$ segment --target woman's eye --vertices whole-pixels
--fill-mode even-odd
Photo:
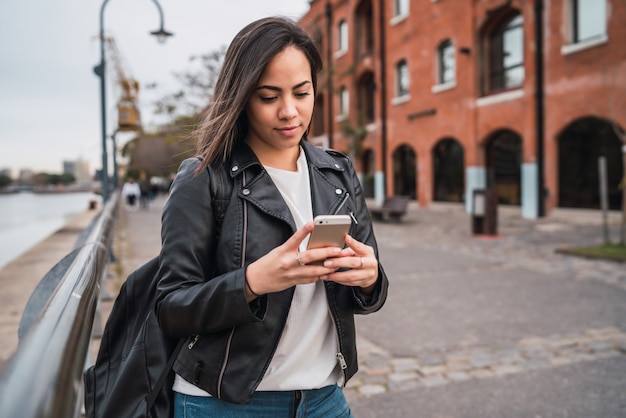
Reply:
[[[308,92],[299,92],[301,93],[296,93],[295,96],[299,98],[302,98],[310,95],[310,93]]]
[[[265,103],[270,103],[276,100],[277,97],[273,96],[274,97],[260,97],[260,100]]]

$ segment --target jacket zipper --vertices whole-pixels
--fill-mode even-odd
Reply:
[[[339,335],[339,331],[335,317],[333,314],[332,309],[329,304],[330,316],[334,327],[337,333],[337,342],[338,350],[336,354],[336,358],[341,368],[343,376],[343,383],[342,385],[344,388],[347,382],[346,370],[348,366],[344,356],[341,351],[341,341]],[[333,214],[337,214],[343,207],[348,200],[350,195],[347,191],[343,198],[333,213]],[[358,221],[355,216],[353,211],[349,209],[349,214],[353,221],[355,225],[358,225]]]
[[[342,208],[348,199],[349,197],[349,193],[346,192],[346,193],[340,202],[338,206],[333,213],[333,214],[337,214]]]
[[[191,350],[197,342],[199,339],[200,335],[195,335],[194,339],[188,344],[188,349]]]
[[[333,214],[337,214],[343,207],[348,200],[349,196],[349,193],[346,193],[344,197],[342,199],[340,203],[333,213]],[[353,221],[355,225],[358,225],[358,221],[353,211],[349,209],[349,214]]]
[[[232,345],[232,341],[236,327],[233,327],[229,335],[227,342],[226,348],[226,352],[224,358],[222,367],[218,378],[217,387],[217,395],[218,399],[221,399],[221,389],[226,367],[228,363],[230,351]],[[247,205],[245,200],[243,200],[243,235],[242,240],[241,267],[245,267],[245,259],[247,240]],[[245,188],[246,181],[245,170],[242,174],[242,184]]]
[[[347,382],[347,377],[345,371],[347,368],[347,363],[341,351],[341,341],[339,335],[339,331],[336,320],[331,307],[329,303],[328,307],[332,323],[337,334],[337,344],[338,350],[336,354],[336,358],[341,368],[343,376],[343,380],[342,387],[346,387],[345,386]],[[329,290],[327,287],[327,293]]]

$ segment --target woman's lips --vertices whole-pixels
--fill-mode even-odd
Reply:
[[[277,130],[282,134],[287,136],[291,136],[296,134],[298,130],[299,126],[287,126],[289,127],[278,128]]]

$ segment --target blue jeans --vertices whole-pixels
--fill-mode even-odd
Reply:
[[[231,403],[211,397],[200,397],[187,395],[175,392],[174,411],[174,418],[205,418],[209,417],[234,418],[354,418],[341,390],[336,384],[319,389],[296,391],[278,391],[256,392],[248,404],[243,405]]]

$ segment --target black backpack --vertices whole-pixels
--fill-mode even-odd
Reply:
[[[85,414],[86,418],[105,417],[163,417],[170,416],[173,409],[173,394],[171,390],[174,376],[171,367],[184,341],[169,337],[160,330],[154,308],[159,262],[157,256],[132,272],[121,288],[106,324],[96,362],[84,373],[85,391]]]
[[[165,418],[173,416],[173,393],[171,389],[175,375],[171,368],[186,339],[171,338],[161,331],[154,309],[158,279],[156,274],[159,268],[159,259],[155,257],[131,273],[122,286],[106,323],[95,364],[84,372],[85,396],[85,418],[133,418],[137,417]],[[211,195],[213,201],[217,235],[221,232],[221,226],[232,192],[232,185],[223,167],[210,167]]]

